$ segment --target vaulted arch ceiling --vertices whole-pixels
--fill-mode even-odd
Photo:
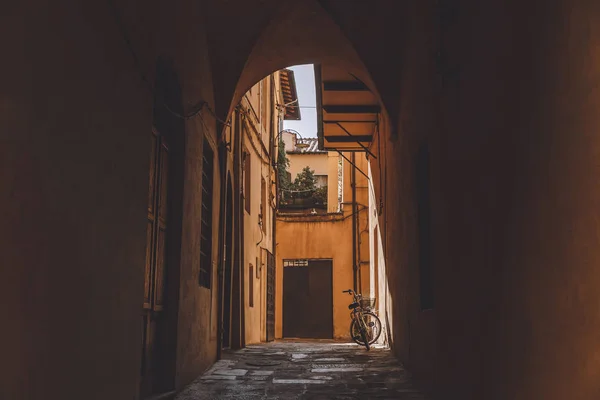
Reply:
[[[208,0],[206,23],[215,90],[216,109],[221,116],[227,115],[247,90],[258,81],[274,71],[292,65],[307,63],[319,63],[344,69],[365,83],[376,94],[394,122],[399,105],[398,94],[401,60],[398,56],[402,28],[401,17],[406,2],[383,0],[365,3],[342,0],[254,0],[256,1]]]

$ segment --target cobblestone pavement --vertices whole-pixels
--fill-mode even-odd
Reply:
[[[242,350],[225,352],[222,359],[177,396],[175,400],[236,399],[336,399],[341,400],[362,399],[379,399],[426,400],[426,397],[412,386],[407,372],[388,349],[375,348],[368,352],[364,348],[353,344],[330,341],[310,341],[304,342],[283,340],[276,342],[249,346]]]

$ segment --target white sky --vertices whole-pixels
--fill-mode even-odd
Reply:
[[[290,67],[288,68],[294,71],[297,91],[298,101],[300,108],[301,120],[297,121],[284,121],[283,124],[284,129],[293,129],[299,132],[302,137],[317,137],[316,97],[315,87],[314,68],[313,64],[307,64]]]

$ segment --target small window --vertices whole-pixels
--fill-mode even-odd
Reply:
[[[324,187],[328,185],[328,176],[326,175],[315,175],[316,181],[316,187],[319,188]]]
[[[243,192],[245,203],[245,208],[246,212],[251,213],[251,161],[250,154],[247,150],[243,153],[244,155],[243,169],[244,179],[244,188]]]
[[[200,263],[199,284],[207,288],[211,288],[212,270],[212,230],[213,208],[213,189],[214,167],[214,152],[208,140],[204,138],[203,146],[202,167],[202,181],[201,185],[202,191],[201,203],[200,252]]]
[[[249,266],[249,305],[250,307],[254,307],[254,267],[251,263]]]

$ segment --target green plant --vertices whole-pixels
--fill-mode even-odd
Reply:
[[[311,170],[309,166],[306,166],[296,177],[293,183],[293,190],[305,192],[310,196],[316,188],[316,178],[313,170]]]
[[[280,190],[284,189],[289,189],[292,184],[290,175],[288,169],[290,162],[288,158],[285,150],[285,146],[284,141],[280,137],[278,146],[277,169],[279,188]]]
[[[320,204],[327,204],[327,200],[328,188],[327,186],[322,186],[324,187],[317,188],[315,191],[313,196],[316,202]]]

